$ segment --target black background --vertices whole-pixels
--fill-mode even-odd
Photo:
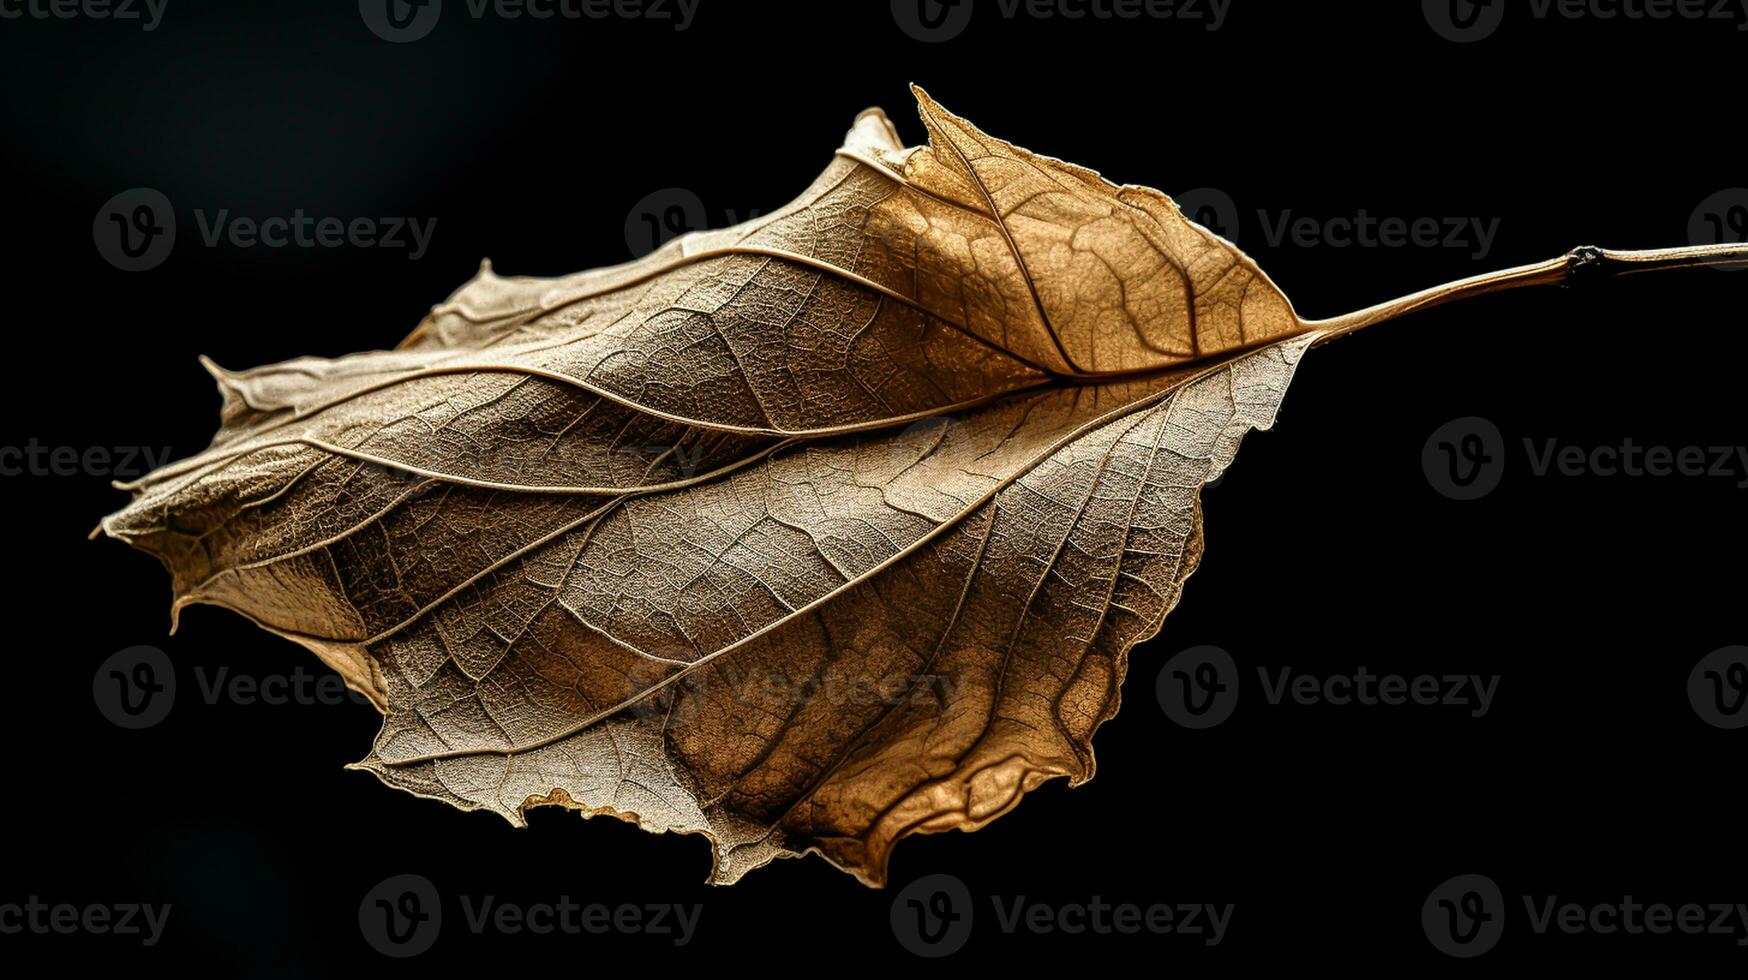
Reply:
[[[706,887],[707,844],[542,809],[526,830],[399,793],[341,766],[365,754],[378,722],[368,707],[201,704],[191,671],[225,665],[262,676],[318,667],[306,653],[221,610],[193,608],[167,638],[167,578],[151,558],[84,535],[126,497],[96,476],[7,476],[6,843],[0,901],[173,902],[166,938],[153,950],[118,936],[0,936],[0,960],[176,962],[219,976],[304,976],[398,969],[758,969],[1174,968],[1270,962],[1478,969],[1505,960],[1743,960],[1731,936],[1534,936],[1517,896],[1708,903],[1748,901],[1740,803],[1744,737],[1703,724],[1683,694],[1688,672],[1704,653],[1742,641],[1743,492],[1731,478],[1532,478],[1520,443],[1742,445],[1743,274],[1702,270],[1500,295],[1416,316],[1309,353],[1274,431],[1249,437],[1230,476],[1206,494],[1207,558],[1160,637],[1134,651],[1125,710],[1098,734],[1099,777],[1074,791],[1054,781],[982,832],[913,838],[897,848],[889,891],[871,891],[816,859],[781,862],[726,890]],[[646,20],[475,20],[454,0],[429,38],[391,45],[371,34],[353,3],[170,3],[162,25],[29,19],[0,21],[0,129],[4,140],[7,361],[0,443],[200,449],[213,431],[217,399],[196,355],[233,367],[390,346],[489,256],[501,273],[551,275],[628,259],[623,226],[639,200],[669,186],[696,192],[712,225],[783,204],[820,171],[858,109],[883,104],[911,143],[923,138],[904,85],[912,80],[995,136],[1171,192],[1217,186],[1239,203],[1238,239],[1308,316],[1329,316],[1454,277],[1554,256],[1581,242],[1624,248],[1687,244],[1689,216],[1709,194],[1748,183],[1739,146],[1745,35],[1728,22],[1536,21],[1517,8],[1493,38],[1463,46],[1435,35],[1417,5],[1235,3],[1226,23],[1003,20],[986,0],[962,37],[930,45],[902,34],[885,2],[784,5],[704,1],[689,31]],[[680,950],[649,936],[475,936],[452,901],[436,949],[411,962],[379,958],[358,935],[358,902],[375,882],[403,871],[426,875],[443,891],[512,901],[705,902],[698,938]],[[1237,903],[1230,935],[1213,950],[1185,937],[1001,934],[987,897]],[[1503,675],[1496,704],[1481,720],[1453,707],[1265,706],[1253,667]],[[395,249],[204,247],[191,214],[436,217],[431,251],[416,262]],[[1255,211],[1331,217],[1373,215],[1501,218],[1494,250],[1271,246]],[[1225,647],[1250,674],[1233,720],[1205,733],[1177,728],[1157,707],[1152,684],[1165,658],[1196,643]],[[1499,948],[1470,964],[1443,958],[1420,931],[1420,904],[1438,882],[1467,871],[1490,875],[1506,892],[1510,918]],[[963,953],[931,963],[902,950],[887,921],[894,889],[935,871],[959,876],[979,899],[979,925]],[[182,690],[169,720],[141,733],[112,727],[91,704],[92,671],[113,651],[146,642],[170,652]],[[1511,456],[1500,490],[1476,503],[1445,499],[1422,476],[1421,447],[1442,423],[1476,414],[1500,426]],[[92,217],[113,194],[145,185],[168,195],[182,227],[169,261],[146,273],[118,272],[93,248]]]

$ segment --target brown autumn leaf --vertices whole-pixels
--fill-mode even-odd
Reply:
[[[222,426],[211,448],[129,485],[135,499],[100,529],[160,557],[172,574],[176,605],[220,604],[308,647],[383,710],[385,723],[363,767],[395,787],[521,822],[527,807],[556,804],[710,838],[715,882],[730,882],[773,858],[815,852],[871,884],[883,884],[891,848],[904,835],[981,827],[1049,777],[1091,778],[1093,731],[1116,712],[1129,648],[1157,632],[1201,554],[1199,489],[1229,465],[1245,431],[1271,425],[1300,357],[1311,345],[1406,311],[1503,288],[1561,281],[1581,266],[1629,271],[1742,261],[1740,248],[1627,253],[1583,248],[1562,259],[1446,285],[1330,321],[1306,321],[1236,247],[1187,220],[1166,196],[994,140],[915,90],[930,145],[906,149],[880,110],[863,112],[820,179],[785,209],[733,228],[684,236],[637,263],[555,279],[498,278],[489,267],[428,316],[398,349],[215,374],[223,396]]]

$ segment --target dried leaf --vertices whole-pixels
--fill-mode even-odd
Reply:
[[[1311,345],[1412,309],[1513,286],[1557,282],[1587,264],[1623,271],[1742,261],[1739,248],[1626,253],[1581,248],[1563,259],[1443,286],[1335,320],[1307,322],[1236,247],[1187,220],[1166,196],[993,140],[916,90],[930,145],[905,149],[879,109],[862,113],[824,174],[789,207],[738,227],[686,236],[636,263],[550,280],[496,277],[488,265],[394,350],[215,374],[224,398],[221,429],[209,450],[132,483],[135,499],[101,529],[160,557],[172,573],[176,602],[224,605],[310,648],[384,711],[383,729],[360,767],[405,790],[520,821],[529,806],[560,805],[711,839],[714,881],[729,882],[774,858],[814,851],[873,885],[883,883],[892,846],[907,834],[982,827],[1049,777],[1091,778],[1093,731],[1116,712],[1129,648],[1157,632],[1201,554],[1199,489],[1228,466],[1245,431],[1271,425],[1300,357]]]

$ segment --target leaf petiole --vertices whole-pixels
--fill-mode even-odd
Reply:
[[[1697,267],[1748,267],[1748,244],[1726,243],[1711,245],[1645,250],[1611,250],[1593,246],[1580,246],[1562,256],[1539,263],[1500,270],[1450,282],[1330,319],[1304,321],[1308,332],[1321,332],[1316,345],[1368,326],[1439,305],[1521,287],[1564,284],[1580,278],[1627,275]]]

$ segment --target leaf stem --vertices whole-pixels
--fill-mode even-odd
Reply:
[[[1516,288],[1567,283],[1581,277],[1626,275],[1693,267],[1748,267],[1748,244],[1724,244],[1647,250],[1610,250],[1592,246],[1581,246],[1560,257],[1538,263],[1501,270],[1454,281],[1333,318],[1304,322],[1308,330],[1322,332],[1316,344],[1413,312],[1456,301]]]

